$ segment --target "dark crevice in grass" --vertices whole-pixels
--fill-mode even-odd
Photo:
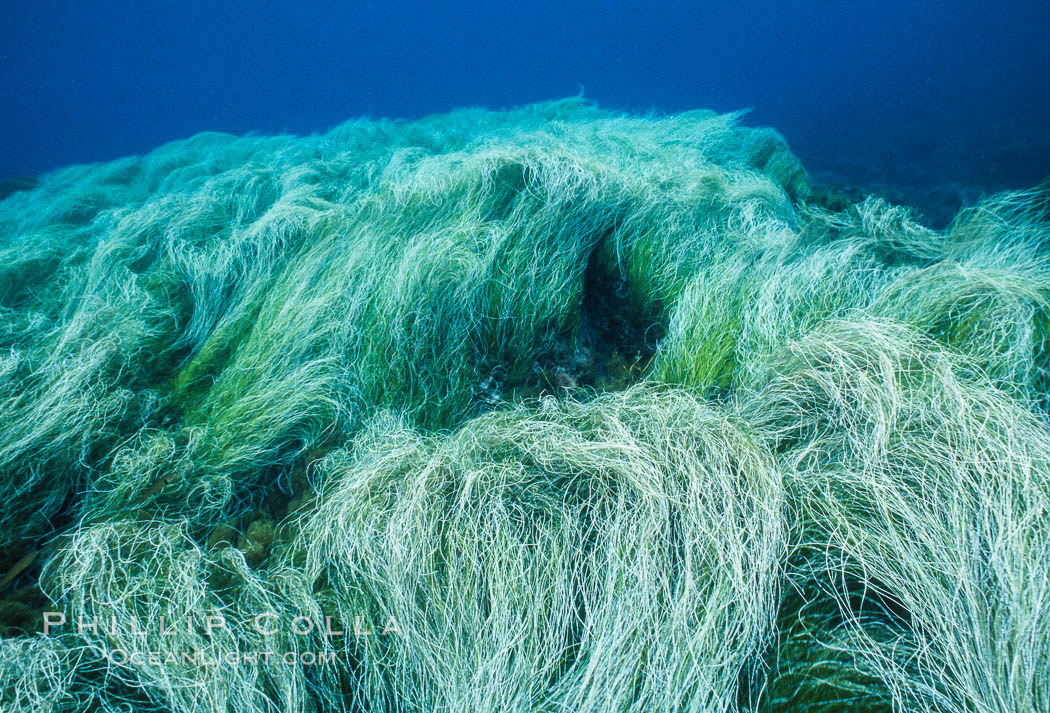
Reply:
[[[665,329],[663,325],[630,317],[636,312],[630,307],[625,280],[605,263],[602,248],[592,251],[584,277],[580,323],[574,334],[567,334],[557,339],[545,350],[523,382],[509,385],[512,403],[548,395],[558,396],[570,393],[580,396],[608,391],[621,391],[643,379]]]
[[[776,636],[764,658],[741,676],[738,698],[740,710],[746,713],[786,713],[794,711],[811,711],[815,713],[836,713],[840,711],[862,711],[866,713],[889,713],[894,710],[892,690],[876,672],[867,668],[865,662],[849,640],[848,625],[861,626],[871,635],[887,640],[898,638],[906,640],[911,629],[909,613],[892,596],[879,593],[876,583],[853,580],[839,584],[847,595],[831,591],[825,582],[809,579],[801,583],[789,585],[779,603],[775,628]]]

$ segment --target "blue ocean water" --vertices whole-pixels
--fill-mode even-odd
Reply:
[[[864,186],[898,186],[918,202],[938,200],[928,192],[958,186],[944,201],[975,191],[1032,185],[1050,174],[1050,4],[1043,0],[868,1],[824,0],[711,2],[600,0],[536,0],[516,2],[389,0],[291,3],[269,0],[210,2],[8,0],[0,17],[0,178],[35,174],[70,163],[102,160],[145,151],[163,142],[204,130],[307,133],[360,115],[414,117],[465,105],[504,106],[583,93],[605,106],[633,110],[754,109],[746,121],[779,129],[816,177]]]

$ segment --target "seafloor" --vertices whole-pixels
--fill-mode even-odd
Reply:
[[[415,121],[352,121],[315,137],[201,135],[111,163],[70,167],[11,186],[0,204],[0,566],[0,702],[3,711],[473,711],[913,711],[1050,712],[1050,240],[1048,187],[960,199],[961,211],[931,218],[861,189],[812,180],[778,133],[706,111],[635,118],[574,99],[503,111],[465,110]]]

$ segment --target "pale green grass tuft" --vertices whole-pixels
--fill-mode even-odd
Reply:
[[[349,451],[328,456],[322,470],[331,483],[320,508],[302,525],[306,570],[347,620],[356,612],[370,612],[373,621],[396,620],[400,632],[350,649],[347,655],[362,662],[357,675],[362,702],[368,709],[473,711],[490,710],[732,710],[741,674],[768,641],[784,539],[780,477],[769,453],[740,424],[683,392],[638,387],[581,404],[546,401],[531,409],[518,408],[482,416],[444,440],[425,439],[395,423],[383,423]]]
[[[1050,554],[1050,435],[1044,422],[973,373],[973,366],[901,324],[860,321],[831,323],[792,344],[769,370],[777,376],[741,401],[742,411],[778,452],[801,528],[797,548],[807,563],[793,565],[788,577],[817,580],[838,598],[848,635],[844,642],[909,710],[954,711],[1045,711],[1050,703],[1050,659],[1036,652],[1050,650],[1050,574],[1045,565]],[[899,627],[898,636],[886,638],[877,622],[874,632],[861,612],[867,600],[893,614],[882,621]]]

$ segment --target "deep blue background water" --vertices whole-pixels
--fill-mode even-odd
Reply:
[[[0,178],[146,151],[160,143],[207,129],[234,132],[315,132],[357,115],[412,117],[465,105],[505,106],[583,92],[603,105],[634,110],[754,109],[747,122],[779,128],[809,167],[871,182],[951,182],[988,186],[1034,183],[1050,173],[1050,4],[1046,0],[820,1],[659,2],[539,0],[510,3],[448,0],[304,3],[230,0],[166,2],[8,0],[0,17]]]

